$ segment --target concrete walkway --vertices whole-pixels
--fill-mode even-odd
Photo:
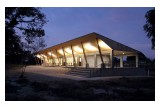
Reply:
[[[60,79],[63,80],[67,79],[72,80],[84,80],[84,78],[77,76],[73,76],[65,73],[69,72],[68,71],[68,69],[67,68],[59,67],[51,67],[35,66],[28,66],[26,67],[25,76],[32,80],[39,81],[44,81],[44,80],[48,81],[57,80],[55,79],[60,80]]]

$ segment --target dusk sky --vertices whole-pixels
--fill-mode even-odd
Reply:
[[[92,32],[95,32],[105,36],[118,42],[122,43],[135,49],[140,51],[150,58],[155,58],[155,51],[151,49],[151,41],[146,36],[146,34],[143,29],[143,25],[145,24],[146,20],[144,16],[148,10],[152,9],[154,9],[150,7],[134,8],[101,8],[103,7],[97,8],[51,8],[47,7],[49,8],[42,8],[41,11],[46,15],[48,22],[44,27],[46,35],[45,38],[47,46],[48,47],[61,43]]]

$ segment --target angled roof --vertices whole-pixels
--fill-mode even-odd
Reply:
[[[113,40],[103,36],[99,34],[95,33],[96,34],[98,35],[96,36],[102,40],[114,50],[125,51],[138,52],[139,52],[139,51],[125,45]]]
[[[66,47],[71,45],[75,46],[73,45],[81,44],[81,42],[93,42],[97,41],[95,40],[96,38],[100,39],[108,45],[111,49],[121,51],[125,51],[139,53],[139,51],[125,45],[110,39],[111,38],[108,38],[94,32],[92,33],[90,33],[79,37],[65,42],[61,43],[57,45],[52,46],[50,47],[37,52],[35,54],[39,53],[48,52],[46,51],[61,49],[62,47]]]

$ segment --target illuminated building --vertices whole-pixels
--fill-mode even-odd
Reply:
[[[123,61],[123,57],[126,56],[135,56],[135,67],[138,67],[138,55],[140,52],[134,49],[117,42],[101,35],[96,33],[92,33],[85,35],[71,40],[54,46],[44,49],[34,54],[37,56],[37,59],[41,59],[41,65],[44,66],[65,66],[78,67],[97,68],[113,68],[114,66],[114,62],[113,58],[116,57],[118,57],[120,61],[119,63],[119,67],[124,67]]]

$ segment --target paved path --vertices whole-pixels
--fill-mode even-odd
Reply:
[[[68,73],[68,69],[67,68],[59,67],[51,67],[35,66],[27,66],[25,73],[25,76],[29,78],[30,79],[37,81],[44,81],[44,80],[48,81],[52,81],[53,79],[56,80],[56,79],[59,80],[71,79],[72,80],[85,80],[86,78],[81,77],[77,76],[73,76],[73,75],[66,74],[67,71]]]

